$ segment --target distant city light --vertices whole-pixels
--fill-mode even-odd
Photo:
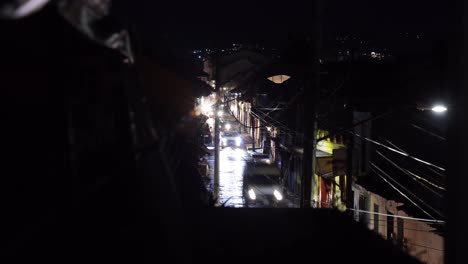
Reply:
[[[201,110],[205,113],[210,112],[212,109],[211,105],[203,104],[202,103]]]
[[[206,122],[207,122],[209,126],[213,126],[215,121],[213,118],[209,118]]]

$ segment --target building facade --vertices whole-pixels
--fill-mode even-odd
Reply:
[[[444,263],[444,238],[436,229],[427,222],[418,220],[399,208],[404,205],[393,200],[389,200],[377,194],[367,190],[364,186],[353,184],[354,215],[354,219],[368,227],[396,246],[410,255],[415,257],[424,263],[435,264],[440,264]]]

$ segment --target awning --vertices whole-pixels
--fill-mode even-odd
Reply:
[[[280,144],[280,147],[284,150],[293,154],[301,156],[303,155],[303,149],[302,147],[298,147],[286,146],[282,144]],[[326,152],[316,149],[316,156],[317,158],[326,157],[332,157],[332,155]]]
[[[326,179],[329,179],[334,177],[333,168],[333,156],[328,153],[322,151],[317,149],[316,152],[316,174]],[[289,147],[282,144],[279,144],[280,148],[285,151],[292,154],[297,156],[302,157],[303,153],[303,148],[297,147]]]

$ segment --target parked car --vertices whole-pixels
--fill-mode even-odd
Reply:
[[[284,199],[282,189],[280,182],[280,172],[278,168],[275,164],[271,164],[264,162],[251,161],[247,162],[243,174],[243,194],[246,207],[279,207],[284,206]]]

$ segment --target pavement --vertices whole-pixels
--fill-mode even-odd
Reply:
[[[258,148],[252,149],[253,140],[250,134],[245,132],[237,121],[230,116],[223,116],[222,118],[224,123],[228,123],[232,126],[231,131],[240,131],[241,137],[243,143],[241,147],[236,148],[228,147],[220,149],[220,155],[219,204],[225,207],[244,207],[243,186],[243,178],[242,174],[245,167],[246,161],[251,160],[254,154],[263,154],[263,148]],[[212,144],[206,146],[210,153],[210,154],[205,157],[208,168],[204,180],[207,190],[213,193],[214,181],[214,145]],[[285,206],[293,208],[295,207],[299,207],[299,198],[289,193],[283,193]]]
[[[263,149],[259,148],[253,150],[251,142],[252,142],[251,137],[245,133],[241,135],[245,144],[238,148],[228,147],[220,149],[220,169],[219,204],[225,207],[233,207],[237,208],[244,207],[243,186],[243,178],[242,174],[247,160],[252,160],[252,155],[257,154],[263,154]],[[214,145],[206,145],[210,152],[210,154],[205,157],[208,165],[208,172],[204,180],[207,190],[213,193],[214,185]],[[299,207],[299,197],[289,193],[284,193],[284,203],[286,207],[293,208]]]

